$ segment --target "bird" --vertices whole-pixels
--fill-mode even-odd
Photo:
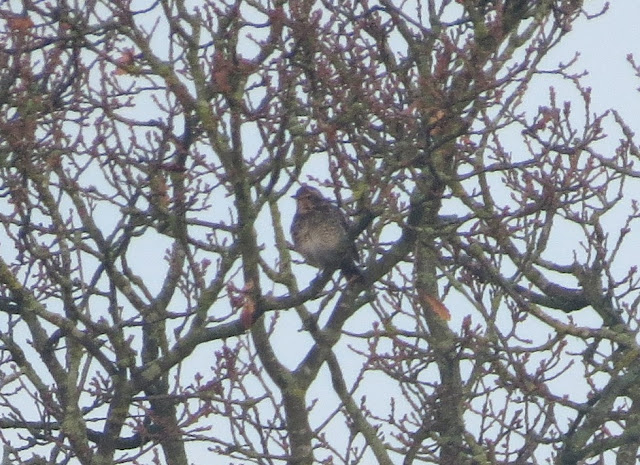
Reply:
[[[294,250],[301,254],[308,264],[320,269],[341,269],[348,281],[362,278],[362,273],[356,264],[358,260],[358,254],[355,242],[349,235],[349,227],[345,217],[338,207],[328,199],[316,188],[303,184],[293,197],[297,204],[290,230],[294,245]]]

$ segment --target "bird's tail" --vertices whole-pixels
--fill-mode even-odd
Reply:
[[[346,279],[350,282],[355,282],[364,283],[364,276],[362,270],[353,262],[349,262],[341,264],[341,269]]]

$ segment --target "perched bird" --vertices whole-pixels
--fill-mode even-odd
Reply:
[[[340,268],[348,280],[361,278],[361,272],[355,263],[358,259],[358,255],[355,243],[348,235],[348,225],[344,216],[337,206],[323,196],[319,190],[304,184],[293,197],[297,200],[297,207],[291,227],[291,233],[296,251],[302,255],[308,264],[321,269],[334,268]]]

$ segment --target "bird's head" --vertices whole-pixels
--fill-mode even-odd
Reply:
[[[297,211],[300,213],[306,213],[315,209],[319,206],[327,202],[318,189],[307,185],[302,185],[293,197],[296,199],[297,205]]]

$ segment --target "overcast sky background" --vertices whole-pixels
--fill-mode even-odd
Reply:
[[[636,60],[640,60],[640,29],[637,22],[640,17],[640,0],[615,0],[610,3],[609,11],[603,16],[591,21],[581,20],[567,37],[563,46],[559,47],[551,57],[557,54],[558,59],[565,59],[571,55],[572,50],[580,51],[581,57],[578,65],[583,67],[590,73],[583,81],[592,86],[594,104],[601,109],[615,108],[625,117],[636,122],[640,121],[640,98],[637,90],[640,85],[640,80],[635,77],[634,70],[627,61],[627,55],[631,53],[635,56]],[[586,8],[595,12],[601,3],[593,0],[586,0]]]

